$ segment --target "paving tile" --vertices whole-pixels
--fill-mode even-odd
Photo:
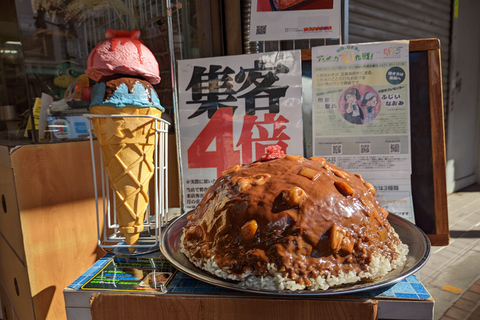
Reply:
[[[444,247],[440,246],[432,247],[430,258],[424,267],[419,271],[419,278],[435,300],[434,315],[434,320],[467,320],[480,320],[480,308],[478,304],[480,300],[480,283],[478,267],[480,263],[480,237],[477,237],[475,231],[480,229],[480,184],[475,186],[476,189],[453,193],[447,196],[449,224],[452,236],[449,245]],[[455,294],[442,289],[443,285],[450,285],[462,289],[463,293]],[[474,312],[471,316],[467,315]]]
[[[452,247],[448,247],[444,250],[438,253],[445,252],[441,255],[450,254],[451,258],[456,257],[463,255],[465,252],[470,251],[474,248],[480,243],[480,239],[464,238],[460,237],[452,240]]]
[[[480,294],[480,282],[478,279],[475,284],[470,287],[469,291],[470,291]]]
[[[451,237],[449,245],[446,248],[447,251],[457,252],[465,248],[465,242],[460,241],[456,241],[460,239]],[[449,231],[452,232],[452,230]]]
[[[453,305],[450,309],[449,308],[445,314],[445,315],[450,317],[454,319],[463,320],[467,318],[470,312],[463,310],[454,306]]]
[[[464,244],[459,244],[459,247],[452,251],[451,249],[445,250],[440,251],[431,256],[432,261],[433,265],[438,267],[439,268],[446,264],[451,264],[455,262],[460,259],[464,252],[466,252],[466,249]]]
[[[426,288],[435,300],[434,309],[434,319],[437,320],[447,311],[460,296],[459,294],[455,294],[444,290],[438,287],[433,287],[431,286]]]
[[[432,260],[428,260],[432,263],[430,265],[434,267],[436,266],[437,268],[445,265],[450,263],[450,261],[452,261],[453,256],[451,256],[447,254],[440,254],[440,253],[435,256],[432,256],[430,259]]]
[[[469,223],[470,223],[470,225],[466,225],[465,228],[467,230],[472,229],[479,221],[480,223],[480,216],[478,211],[467,216],[458,222],[458,224],[463,226],[464,224]]]
[[[448,210],[449,221],[454,221],[457,219],[459,219],[464,215],[468,213],[462,209],[464,208],[460,208],[461,204],[461,202],[459,202],[453,205],[449,205]],[[451,219],[452,219],[454,220],[450,220]]]
[[[463,201],[458,206],[456,213],[458,212],[463,213],[465,212],[466,213],[474,212],[478,210],[478,206],[479,202],[478,203],[478,198],[474,197],[467,197],[463,199]]]
[[[454,306],[458,308],[466,311],[470,313],[473,309],[474,310],[477,305],[477,302],[470,301],[462,298],[461,296],[455,303]]]
[[[474,213],[473,213],[459,221],[455,221],[459,223],[460,224],[461,223],[463,227],[463,229],[468,230],[474,229],[480,222],[480,212],[476,212]],[[465,223],[470,223],[470,225],[465,226],[462,224],[467,224]]]
[[[439,271],[437,267],[436,266],[428,265],[428,263],[420,270],[419,274],[419,278],[421,282],[425,285],[426,285],[439,274]]]
[[[465,231],[470,230],[478,221],[479,223],[478,218],[469,217],[465,217],[464,219],[454,222],[456,223],[450,224],[449,230],[450,228],[450,231],[455,230]]]
[[[471,201],[462,208],[464,210],[472,212],[478,212],[478,209],[480,204],[480,200],[476,199],[476,200]]]
[[[470,291],[466,291],[462,296],[462,298],[471,301],[476,302],[480,301],[480,294]]]
[[[478,305],[475,310],[471,313],[468,319],[469,320],[479,320],[480,318],[480,305]]]
[[[441,317],[440,320],[458,320],[453,318],[452,318],[444,315],[444,316]]]
[[[439,273],[439,274],[432,283],[432,284],[437,286],[441,288],[445,285],[450,285],[461,289],[465,291],[471,286],[473,279],[476,279],[478,276],[478,261],[480,261],[480,254],[472,251],[468,251],[458,259],[451,264]],[[465,263],[469,261],[475,261],[475,263]]]

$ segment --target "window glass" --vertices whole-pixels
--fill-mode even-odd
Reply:
[[[10,121],[0,119],[1,142],[15,141],[25,139],[32,142],[52,142],[75,139],[85,139],[86,135],[83,125],[77,125],[83,114],[88,112],[88,102],[84,101],[78,91],[85,81],[84,72],[88,55],[98,42],[105,38],[105,33],[108,29],[121,30],[137,29],[141,31],[141,38],[154,54],[159,64],[162,80],[155,88],[162,104],[166,108],[165,117],[173,116],[173,100],[170,68],[171,64],[169,45],[169,34],[166,1],[162,0],[3,0],[0,9],[10,9],[10,14],[0,14],[0,30],[7,23],[18,31],[11,34],[0,33],[1,78],[0,87],[0,106],[12,105],[16,113]],[[197,35],[195,0],[189,0],[171,8],[172,26],[176,59],[197,58],[199,54]],[[42,94],[47,94],[54,99],[47,109],[47,126],[39,137],[37,130],[31,130],[30,115],[39,118],[39,107]],[[51,132],[62,123],[66,126],[74,124],[72,128],[64,127],[70,132]],[[89,81],[90,86],[95,84]]]

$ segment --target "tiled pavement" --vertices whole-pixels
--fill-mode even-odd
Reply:
[[[420,271],[419,277],[421,281],[432,295],[435,301],[434,320],[480,320],[480,185],[476,185],[455,193],[448,195],[449,223],[451,240],[449,246],[441,247],[432,247],[432,253],[428,262]]]
[[[466,291],[460,297],[446,312],[440,319],[443,320],[456,320],[460,319],[473,320],[480,320],[480,278]]]

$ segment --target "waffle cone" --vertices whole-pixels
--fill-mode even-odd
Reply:
[[[93,117],[92,122],[95,134],[102,150],[103,161],[116,200],[115,210],[120,232],[124,233],[126,245],[135,245],[138,241],[140,232],[144,229],[143,223],[149,200],[148,191],[149,183],[154,173],[155,129],[155,120],[149,117]],[[91,113],[109,115],[115,114],[124,115],[152,115],[160,118],[162,112],[155,108],[148,108],[126,107],[120,109],[112,107],[97,106],[90,109]],[[133,252],[136,248],[128,248]]]

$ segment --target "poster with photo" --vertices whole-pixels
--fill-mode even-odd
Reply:
[[[301,50],[186,60],[178,61],[179,119],[183,176],[183,192],[186,209],[192,209],[198,204],[209,186],[226,170],[237,164],[248,164],[260,158],[269,145],[280,145],[284,152],[292,154],[303,154],[301,59]]]
[[[341,34],[341,4],[340,0],[251,0],[251,6],[250,29],[250,41],[270,41],[300,39],[315,39],[319,38],[324,39],[339,38]]]
[[[314,156],[321,156],[347,170],[358,173],[375,186],[378,199],[387,210],[410,220],[414,221],[410,179],[411,171],[409,83],[409,54],[408,41],[393,41],[373,43],[317,47],[312,49],[312,147]]]

